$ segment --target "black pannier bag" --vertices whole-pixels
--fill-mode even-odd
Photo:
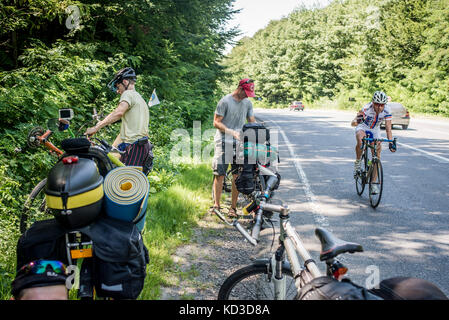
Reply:
[[[149,262],[148,252],[143,242],[142,236],[134,223],[121,221],[115,219],[102,217],[92,224],[80,230],[83,234],[88,235],[93,242],[93,272],[92,277],[98,297],[110,297],[116,299],[137,299],[143,288],[146,275],[146,266]]]
[[[235,181],[236,187],[239,192],[247,195],[252,193],[255,189],[255,183],[254,179],[255,171],[255,165],[253,164],[244,164],[239,166],[239,172],[238,176]]]
[[[17,270],[21,268],[24,265],[32,261],[41,259],[48,260],[59,260],[68,266],[68,260],[65,241],[65,235],[67,231],[54,219],[49,219],[35,222],[20,237],[17,244]]]
[[[303,287],[300,291],[297,297],[298,300],[381,300],[383,299],[371,293],[367,289],[353,283],[348,279],[343,279],[341,282],[333,278],[327,276],[323,276],[314,279]]]
[[[395,277],[382,280],[379,284],[379,287],[371,289],[370,291],[386,300],[448,300],[448,297],[434,284],[426,280],[417,278],[407,277]]]

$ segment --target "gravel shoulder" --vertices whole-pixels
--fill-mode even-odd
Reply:
[[[213,214],[207,213],[194,230],[189,244],[178,247],[177,251],[173,256],[175,263],[175,269],[170,280],[171,286],[162,287],[161,300],[216,300],[221,285],[231,273],[249,264],[255,259],[268,257],[271,246],[273,228],[262,229],[259,246],[255,247],[249,244],[235,228],[227,225]],[[241,219],[241,224],[246,227],[250,224]],[[230,204],[225,202],[223,207],[228,208]],[[227,213],[227,208],[222,210]]]

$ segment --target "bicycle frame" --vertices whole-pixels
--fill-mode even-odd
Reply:
[[[370,177],[371,173],[373,169],[373,164],[377,163],[379,160],[377,153],[378,152],[377,145],[378,147],[378,142],[382,143],[383,142],[391,142],[396,144],[396,137],[392,140],[386,139],[376,139],[364,137],[363,139],[362,137],[362,144],[361,148],[365,157],[365,161],[368,161],[368,148],[372,149],[372,153],[371,164],[367,163],[366,164],[366,169],[364,178],[364,182],[366,185],[367,181],[367,178]]]
[[[280,231],[279,240],[280,244],[278,248],[269,260],[260,260],[258,261],[266,263],[269,276],[269,281],[273,281],[274,291],[274,298],[277,300],[284,300],[286,297],[286,283],[287,279],[282,273],[286,253],[297,291],[299,293],[300,289],[307,283],[318,277],[324,276],[304,245],[298,234],[290,222],[289,211],[289,207],[264,203],[260,203],[260,207],[265,210],[279,213],[280,223]],[[349,270],[341,264],[335,257],[326,260],[326,274],[338,280]],[[302,266],[298,255],[304,261]],[[247,234],[248,242],[252,237]],[[253,238],[253,243],[257,243]]]
[[[295,281],[295,285],[298,291],[308,282],[322,275],[316,264],[303,244],[298,234],[290,222],[289,217],[289,209],[284,207],[282,207],[273,209],[278,209],[280,220],[280,234],[279,238],[280,242],[280,246],[273,255],[270,261],[271,266],[271,270],[274,270],[272,278],[275,290],[275,300],[285,300],[285,285],[286,279],[282,274],[282,264],[284,260],[284,252],[286,252]],[[304,262],[304,266],[301,266],[297,253],[298,253]]]

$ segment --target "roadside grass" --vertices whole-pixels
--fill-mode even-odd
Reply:
[[[177,271],[172,256],[179,245],[189,242],[192,232],[198,221],[207,211],[211,204],[211,193],[212,171],[209,164],[193,164],[183,166],[180,174],[176,177],[176,181],[166,190],[150,196],[145,230],[143,237],[149,252],[150,262],[144,288],[139,298],[143,300],[153,300],[160,299],[161,295],[160,286],[165,285],[173,285],[172,277]]]

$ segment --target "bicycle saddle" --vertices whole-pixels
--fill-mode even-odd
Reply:
[[[320,260],[323,261],[334,258],[340,254],[348,252],[350,253],[359,252],[363,252],[363,247],[359,244],[355,243],[347,242],[336,237],[330,232],[323,228],[315,228],[315,234],[319,239],[321,243],[321,247],[322,247],[320,255]]]

